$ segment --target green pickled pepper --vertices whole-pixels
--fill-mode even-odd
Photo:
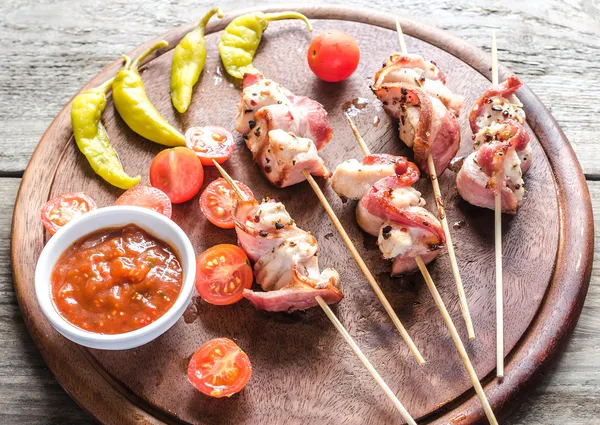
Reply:
[[[255,12],[240,16],[231,21],[227,26],[224,31],[218,46],[221,59],[228,74],[239,79],[243,78],[245,73],[251,73],[256,71],[252,63],[257,50],[262,38],[263,33],[271,21],[285,19],[300,19],[305,22],[308,30],[312,32],[312,27],[308,19],[303,15],[297,12],[291,12],[272,13],[266,14],[262,12]]]
[[[84,154],[95,173],[114,186],[123,189],[128,189],[140,182],[141,176],[130,177],[124,170],[116,152],[111,145],[105,128],[101,121],[101,116],[106,106],[106,93],[113,83],[113,78],[100,86],[89,90],[78,96],[72,101],[71,118],[74,137],[79,150]]]
[[[170,83],[172,103],[180,113],[186,112],[191,102],[193,87],[197,82],[205,64],[206,56],[206,49],[204,37],[206,26],[212,16],[216,14],[219,18],[223,18],[223,12],[218,8],[213,8],[206,14],[195,28],[184,36],[175,49],[172,61],[171,81]]]
[[[120,116],[132,130],[143,137],[156,143],[172,147],[185,145],[185,136],[167,122],[148,99],[138,67],[140,62],[157,49],[168,46],[168,41],[161,40],[149,48],[134,60],[125,55],[123,57],[125,61],[124,67],[117,73],[113,85],[113,101]]]

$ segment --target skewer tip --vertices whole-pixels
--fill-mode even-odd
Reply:
[[[492,43],[491,47],[492,61],[492,84],[493,86],[497,86],[499,82],[498,79],[498,57],[497,48],[496,35],[495,30],[493,30],[492,35]]]
[[[402,54],[406,55],[407,53],[407,48],[406,46],[404,37],[399,18],[396,18],[396,29],[398,37],[398,39]]]
[[[237,196],[240,200],[245,201],[247,200],[247,198],[240,189],[236,182],[233,179],[227,172],[227,171],[223,169],[217,161],[213,159],[213,164],[217,169],[221,175],[227,182],[232,188],[235,192]]]
[[[354,136],[360,147],[362,151],[364,156],[366,156],[370,155],[370,151],[364,140],[360,134],[359,130],[358,129],[353,121],[350,116],[346,113],[345,115],[348,122],[350,126]]]

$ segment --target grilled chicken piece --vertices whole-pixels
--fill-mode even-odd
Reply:
[[[255,113],[261,108],[266,106],[279,104],[284,105],[290,105],[294,96],[289,90],[272,80],[264,78],[261,74],[246,74],[243,81],[243,88],[240,101],[236,117],[236,129],[239,133],[244,134],[248,133],[252,127],[251,122],[253,122]]]
[[[335,271],[331,269],[326,269],[321,273],[323,284],[319,284],[305,283],[303,275],[294,274],[294,280],[286,286],[277,291],[263,292],[254,291],[246,289],[244,291],[244,297],[250,301],[257,308],[263,310],[277,312],[292,312],[296,310],[305,310],[310,308],[316,306],[315,296],[321,296],[327,304],[336,304],[344,297],[335,285],[330,284],[331,281],[338,281],[339,277]]]
[[[530,143],[530,137],[524,126],[518,121],[512,119],[508,119],[501,122],[494,122],[487,126],[480,129],[474,136],[473,146],[475,151],[479,150],[483,146],[491,144],[494,145],[498,142],[502,142],[504,146],[514,148],[520,160],[520,167],[523,175],[527,172],[532,162],[532,153]],[[481,161],[481,166],[488,166],[488,162]]]
[[[468,202],[474,205],[491,209],[495,208],[494,198],[496,193],[501,193],[502,211],[509,214],[516,214],[517,208],[525,193],[522,175],[528,169],[531,162],[531,152],[529,144],[529,136],[523,126],[517,121],[509,119],[501,123],[493,122],[490,126],[481,128],[474,140],[475,150],[465,161],[457,176],[457,188],[460,195]]]
[[[352,159],[339,164],[334,171],[331,183],[333,190],[341,197],[347,199],[357,200],[361,199],[376,182],[385,177],[397,175],[401,176],[412,184],[418,180],[420,174],[418,168],[404,157],[385,154],[375,154],[366,156],[362,162]]]
[[[244,289],[244,297],[258,308],[270,311],[286,311],[303,310],[317,305],[315,298],[318,294],[328,303],[338,303],[343,297],[339,285],[339,274],[333,268],[319,271],[317,255],[318,251],[317,241],[310,233],[298,228],[287,212],[284,205],[272,200],[266,200],[261,203],[254,200],[237,203],[234,214],[234,220],[239,243],[254,264],[254,272],[257,282],[265,292],[258,292]]]
[[[254,140],[248,139],[254,160],[261,168],[263,172],[272,184],[278,187],[286,187],[306,180],[302,170],[307,170],[314,176],[330,177],[331,173],[327,168],[318,153],[316,147],[311,139],[298,137],[293,133],[279,129],[275,129],[267,132],[261,132],[259,137]],[[261,144],[255,141],[260,138]]]
[[[385,62],[383,68],[376,73],[374,87],[380,87],[386,83],[403,83],[420,88],[429,95],[440,100],[449,111],[458,116],[464,101],[462,96],[454,94],[446,85],[446,81],[445,76],[433,61],[425,61],[420,55],[408,54],[394,53]]]
[[[441,175],[457,152],[460,144],[460,129],[456,117],[445,108],[441,101],[428,95],[422,90],[403,83],[391,83],[385,85],[376,92],[377,97],[383,102],[383,106],[388,114],[399,119],[399,130],[401,140],[414,151],[414,159],[420,169],[428,175],[429,170],[427,161],[428,155],[432,155],[437,175]]]
[[[495,208],[495,196],[494,187],[489,185],[491,179],[490,175],[486,174],[478,164],[477,160],[478,152],[473,152],[465,159],[462,167],[458,173],[456,181],[458,192],[463,199],[473,205],[494,210]],[[506,157],[504,162],[505,166],[504,172],[506,176],[504,185],[501,190],[501,196],[502,212],[515,215],[519,203],[523,198],[524,192],[522,175],[519,164],[520,160],[513,150]]]
[[[411,186],[420,178],[419,168],[413,163],[408,161],[405,157],[382,154],[366,156],[361,164],[355,160],[346,161],[336,168],[332,181],[332,187],[340,196],[351,199],[360,199],[356,211],[357,222],[364,231],[378,238],[378,245],[385,259],[394,259],[393,275],[414,271],[417,267],[414,258],[420,254],[426,263],[432,261],[437,255],[445,242],[445,237],[439,223],[431,213],[424,208],[425,202],[420,193]]]
[[[306,97],[294,95],[280,85],[257,74],[247,74],[244,79],[243,89],[236,119],[236,130],[244,134],[244,138],[253,155],[254,160],[261,168],[269,180],[278,187],[285,187],[306,180],[302,172],[306,168],[312,175],[329,177],[331,174],[317,153],[332,137],[333,133],[329,123],[327,113],[321,104]]]

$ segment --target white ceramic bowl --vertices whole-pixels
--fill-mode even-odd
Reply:
[[[51,238],[42,251],[37,264],[35,274],[35,289],[37,298],[42,310],[55,329],[68,339],[87,347],[99,349],[118,350],[134,348],[152,341],[172,327],[183,314],[190,301],[194,287],[196,267],[194,250],[188,237],[176,223],[162,215],[146,208],[127,206],[113,206],[100,209],[87,213],[63,227]],[[50,278],[53,267],[63,252],[79,239],[95,231],[107,228],[123,227],[129,224],[135,224],[155,237],[169,244],[177,252],[183,271],[183,282],[179,296],[172,307],[161,317],[147,326],[130,332],[112,335],[95,333],[78,328],[60,315],[52,299]]]

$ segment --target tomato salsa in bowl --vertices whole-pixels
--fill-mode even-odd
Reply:
[[[195,279],[195,255],[188,237],[173,221],[151,210],[129,206],[116,206],[100,209],[84,215],[64,227],[51,238],[43,250],[38,261],[35,277],[36,294],[42,310],[52,324],[62,335],[84,346],[102,349],[128,349],[142,345],[158,337],[167,330],[181,317],[191,298]]]

